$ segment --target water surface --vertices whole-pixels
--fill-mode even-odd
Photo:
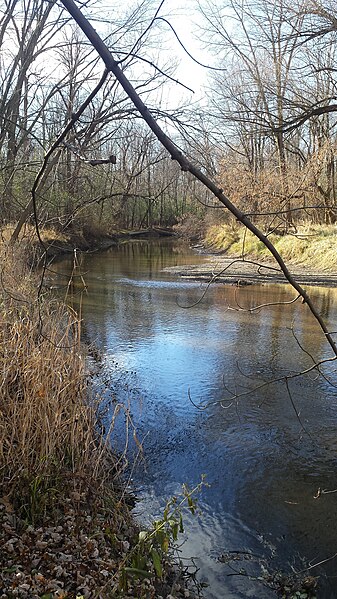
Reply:
[[[169,266],[202,262],[208,259],[172,242],[137,241],[117,247],[103,253],[82,256],[80,270],[87,286],[86,294],[77,268],[68,299],[81,308],[86,339],[97,346],[104,354],[105,394],[129,402],[139,438],[143,440],[145,458],[132,470],[133,484],[140,499],[137,509],[141,518],[148,522],[161,512],[167,498],[177,493],[184,482],[193,487],[205,473],[209,484],[199,496],[200,516],[185,518],[188,535],[181,550],[183,556],[195,556],[200,578],[210,584],[204,595],[209,598],[272,597],[273,593],[258,582],[236,574],[226,565],[219,562],[219,556],[230,551],[247,551],[268,561],[270,569],[282,568],[286,572],[325,560],[336,553],[337,493],[328,493],[315,500],[317,489],[332,490],[337,489],[337,386],[337,378],[333,368],[324,367],[325,378],[314,374],[292,378],[295,373],[312,365],[312,356],[319,360],[330,355],[323,336],[304,305],[299,302],[289,305],[274,305],[251,313],[245,309],[261,304],[289,301],[295,296],[288,287],[280,285],[256,285],[239,288],[229,285],[213,285],[201,302],[194,305],[205,287],[199,283],[180,279],[162,269]],[[336,290],[315,288],[311,291],[332,329],[337,331]],[[336,559],[309,572],[322,577],[320,598],[337,597]],[[65,285],[73,266],[70,260],[57,265],[57,285]],[[261,573],[254,561],[232,565]],[[288,386],[279,378],[289,375]]]

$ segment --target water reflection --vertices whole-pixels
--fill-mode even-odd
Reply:
[[[204,472],[211,487],[204,489],[201,499],[203,517],[188,523],[189,535],[184,547],[185,554],[197,556],[202,575],[211,583],[206,595],[210,598],[271,597],[270,591],[244,578],[224,576],[227,568],[216,560],[222,552],[245,549],[266,557],[277,567],[301,567],[300,555],[307,560],[320,561],[334,554],[337,538],[334,525],[337,515],[337,492],[313,499],[318,488],[334,490],[337,486],[336,455],[337,388],[313,374],[289,379],[288,388],[280,378],[311,366],[313,358],[329,357],[329,350],[307,307],[298,302],[286,306],[273,305],[251,313],[247,309],[266,303],[288,302],[295,297],[292,291],[281,285],[241,287],[214,285],[200,304],[193,306],[204,290],[200,284],[177,279],[161,270],[165,267],[206,260],[172,243],[137,242],[112,249],[104,254],[83,256],[81,268],[89,292],[84,293],[80,277],[73,279],[71,297],[75,307],[81,306],[86,336],[103,350],[111,387],[118,395],[130,400],[139,435],[144,438],[145,462],[136,470],[134,483],[143,496],[138,510],[152,516],[183,483],[196,484]],[[336,330],[336,290],[312,289],[312,295],[332,329]],[[336,563],[332,561],[321,568],[327,576],[319,596],[325,598],[337,596],[337,580],[333,577]],[[63,262],[58,268],[65,281],[72,269],[71,263]],[[326,366],[325,373],[337,384],[334,368]],[[192,404],[209,403],[208,410],[200,411]]]

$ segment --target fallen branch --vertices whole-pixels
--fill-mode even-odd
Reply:
[[[104,159],[88,159],[81,155],[78,149],[66,142],[63,142],[63,145],[67,148],[71,150],[79,159],[80,160],[86,164],[93,166],[105,164],[116,164],[117,159],[115,155],[110,155],[108,158]]]
[[[91,24],[84,16],[81,11],[72,0],[60,0],[104,61],[107,70],[113,74],[157,138],[170,154],[172,159],[178,162],[182,171],[189,172],[217,197],[220,201],[234,216],[238,220],[260,240],[270,252],[280,267],[286,279],[302,298],[303,303],[306,303],[321,329],[335,356],[337,357],[337,347],[328,330],[326,324],[305,290],[298,283],[287,267],[282,257],[268,238],[251,221],[238,207],[234,205],[219,187],[199,168],[194,165],[181,151],[164,132],[138,94],[119,66],[118,62],[114,59],[110,51]]]

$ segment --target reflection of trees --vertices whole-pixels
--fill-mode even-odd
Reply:
[[[200,305],[186,311],[178,307],[193,304],[200,293],[194,286],[176,287],[173,293],[171,288],[151,288],[138,283],[138,279],[151,280],[160,274],[161,270],[174,261],[187,262],[186,255],[174,253],[172,241],[142,241],[122,244],[103,254],[84,256],[80,269],[76,269],[68,289],[68,299],[76,310],[81,308],[84,319],[96,323],[90,326],[96,339],[101,337],[109,345],[106,330],[112,339],[127,338],[130,343],[143,337],[150,337],[169,320],[174,321],[181,334],[188,333],[188,321],[197,317],[197,326],[206,353],[210,338],[220,341],[220,336],[226,348],[226,360],[222,372],[217,360],[218,372],[211,375],[215,377],[215,385],[221,385],[221,378],[224,372],[235,381],[235,385],[246,384],[240,378],[237,365],[250,372],[254,366],[266,373],[293,371],[296,360],[308,366],[310,359],[300,352],[297,342],[290,330],[293,324],[295,334],[301,344],[311,352],[322,351],[323,338],[317,347],[319,330],[314,322],[307,318],[303,318],[303,306],[298,303],[286,306],[281,303],[292,299],[292,293],[283,285],[237,287],[217,285],[212,287]],[[328,318],[333,308],[333,291],[318,290],[314,291],[318,308]],[[248,310],[267,301],[280,305],[271,306],[251,314]],[[61,265],[65,275],[70,276],[74,264],[70,261]],[[89,293],[84,293],[80,272],[83,274]],[[213,309],[217,311],[216,319],[211,315]]]
[[[131,342],[139,338],[152,336],[157,328],[165,326],[165,320],[173,320],[180,333],[188,332],[188,322],[196,317],[199,336],[206,352],[210,339],[222,341],[226,348],[226,372],[238,385],[239,378],[237,364],[251,371],[252,365],[257,365],[257,353],[263,371],[273,373],[285,369],[292,371],[296,360],[303,360],[295,338],[289,330],[294,323],[294,331],[301,344],[311,352],[322,349],[323,339],[317,349],[318,329],[314,323],[302,315],[303,306],[298,303],[283,307],[282,302],[291,300],[293,294],[283,285],[239,287],[216,285],[211,288],[200,305],[186,311],[178,307],[193,304],[201,292],[193,286],[176,287],[173,293],[171,288],[150,288],[137,283],[139,277],[144,280],[159,276],[162,269],[176,261],[186,262],[190,259],[182,254],[174,254],[172,241],[142,241],[126,243],[103,254],[84,256],[80,269],[75,271],[68,290],[68,298],[76,310],[81,306],[84,319],[95,322],[95,337],[105,338],[107,345],[106,331],[109,330],[112,338],[126,338]],[[328,317],[333,306],[333,290],[315,290],[316,300],[319,309]],[[262,309],[251,314],[248,310],[267,301],[281,304]],[[70,261],[62,264],[63,274],[70,276],[74,264]],[[83,274],[89,292],[84,294],[80,272]],[[215,378],[217,386],[223,373],[220,368]],[[211,315],[213,308],[217,312],[215,320]],[[308,366],[308,357],[304,355],[304,363]]]
[[[90,339],[112,351],[116,348],[130,344],[126,351],[138,352],[147,339],[154,363],[163,360],[162,368],[171,369],[171,376],[177,378],[174,365],[185,374],[178,374],[185,389],[190,386],[194,402],[222,401],[235,407],[235,396],[255,388],[265,381],[271,381],[270,385],[238,399],[240,416],[246,418],[255,413],[261,401],[266,414],[273,403],[274,417],[281,421],[284,414],[293,419],[295,427],[300,427],[283,383],[272,383],[273,379],[293,373],[296,369],[304,369],[312,364],[310,357],[301,351],[300,345],[314,355],[321,355],[324,341],[319,333],[319,328],[309,317],[308,311],[299,302],[285,306],[282,302],[292,300],[292,292],[282,285],[236,287],[229,285],[215,285],[210,289],[201,303],[188,310],[183,310],[179,306],[193,305],[202,291],[198,287],[184,283],[174,287],[161,285],[160,270],[173,259],[172,243],[140,242],[121,245],[104,254],[85,257],[81,266],[89,293],[83,295],[83,284],[76,270],[68,296],[76,310],[81,306],[86,332]],[[290,381],[290,389],[298,409],[298,389],[302,401],[304,388],[311,394],[311,381],[308,377],[302,381]],[[329,315],[333,307],[333,291],[327,294],[318,290],[316,300],[319,309]],[[252,313],[248,310],[267,302],[275,304]],[[166,385],[167,372],[158,374],[158,384]],[[69,275],[73,265],[70,261],[62,269]],[[305,416],[307,405],[302,406]],[[229,422],[227,413],[225,423]],[[222,408],[219,413],[224,416]]]
[[[335,307],[333,301],[336,291],[330,288],[323,288],[317,287],[311,291],[314,298],[317,303],[318,307],[321,311],[323,316],[328,319],[334,317],[334,311]]]
[[[149,278],[152,278],[153,273],[161,271],[165,266],[170,265],[172,261],[171,252],[166,251],[173,244],[170,241],[166,242],[147,241],[140,240],[133,242],[129,242],[119,245],[116,253],[116,248],[112,248],[110,252],[118,262],[118,271],[120,274],[130,278],[136,278],[143,273]]]
[[[252,529],[262,533],[279,532],[278,551],[288,550],[288,555],[297,549],[310,558],[325,547],[328,554],[334,541],[333,527],[324,535],[329,519],[336,517],[336,507],[330,503],[327,511],[312,498],[319,484],[329,487],[335,468],[333,453],[335,434],[330,425],[334,409],[333,401],[326,402],[326,389],[321,379],[300,378],[291,383],[294,400],[312,437],[305,436],[281,383],[272,384],[258,393],[251,393],[227,410],[218,403],[227,397],[223,379],[232,391],[246,389],[262,380],[267,380],[297,367],[302,354],[289,328],[293,321],[301,343],[320,355],[323,349],[320,331],[312,323],[309,312],[297,303],[286,306],[280,304],[293,296],[283,285],[239,287],[219,285],[211,287],[203,302],[187,311],[177,306],[194,303],[201,291],[198,287],[184,283],[174,287],[162,285],[147,286],[145,281],[135,281],[137,269],[146,274],[147,260],[154,260],[153,272],[169,262],[170,258],[164,243],[160,251],[155,244],[138,243],[120,247],[102,255],[85,257],[82,267],[89,294],[83,296],[83,319],[90,338],[113,352],[119,343],[131,345],[130,351],[138,351],[137,343],[148,357],[140,366],[147,368],[146,376],[141,376],[142,384],[150,379],[158,403],[148,409],[156,410],[154,450],[159,451],[170,438],[172,447],[169,466],[176,475],[185,467],[184,474],[191,477],[206,471],[212,486],[209,492],[209,503],[215,505],[220,504],[225,512],[230,511]],[[335,292],[331,289],[328,294],[318,290],[316,300],[321,310],[326,309],[328,315],[333,314]],[[210,400],[207,412],[197,413],[187,399],[188,386],[194,401]],[[251,308],[267,301],[281,303],[256,312],[228,310],[226,306]],[[189,428],[179,447],[176,438],[189,420]],[[184,420],[177,416],[175,401],[184,406]],[[78,298],[75,291],[81,287],[80,278],[74,278],[74,299]],[[70,273],[73,265],[69,262],[61,264],[63,272]],[[315,540],[310,547],[306,547],[306,534]],[[166,469],[165,454],[161,454],[161,468]],[[320,482],[312,474],[320,471]],[[290,506],[287,501],[296,502],[296,506]]]
[[[283,286],[278,285],[268,286],[253,285],[253,286],[237,288],[233,286],[226,287],[225,299],[221,298],[222,288],[218,288],[218,302],[227,304],[231,310],[225,314],[234,313],[238,323],[238,331],[237,342],[234,353],[235,359],[241,364],[255,365],[258,359],[265,369],[274,370],[276,354],[282,361],[282,353],[278,353],[284,342],[284,336],[288,334],[285,329],[290,323],[294,306],[285,306],[281,304],[291,298],[291,293]],[[278,304],[250,313],[248,310],[267,302]]]

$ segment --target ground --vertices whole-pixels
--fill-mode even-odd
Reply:
[[[170,267],[165,270],[183,277],[208,282],[213,280],[219,283],[225,283],[239,285],[248,285],[258,283],[264,284],[269,283],[288,283],[278,266],[270,262],[266,262],[260,263],[233,257],[232,258],[219,255],[212,255],[207,257],[207,262],[203,264]],[[332,271],[320,272],[313,267],[292,265],[288,265],[290,271],[300,285],[318,286],[327,287],[337,287],[337,271]]]

